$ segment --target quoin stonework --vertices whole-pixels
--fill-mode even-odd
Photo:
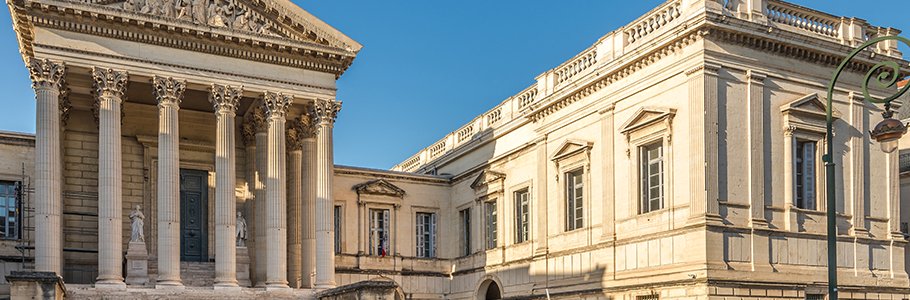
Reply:
[[[910,214],[900,153],[883,153],[868,132],[881,118],[879,108],[864,103],[860,80],[873,65],[889,59],[904,62],[895,42],[882,42],[847,68],[834,94],[835,138],[825,141],[826,86],[836,65],[855,47],[874,37],[901,34],[898,29],[875,26],[859,18],[833,15],[777,0],[670,0],[603,37],[561,65],[536,76],[533,84],[387,171],[334,165],[332,130],[343,110],[336,96],[336,81],[353,62],[362,45],[287,0],[8,0],[12,21],[37,100],[36,134],[0,133],[0,277],[6,278],[0,292],[22,295],[26,282],[59,282],[53,294],[70,298],[227,298],[376,299],[824,299],[826,295],[826,197],[837,197],[839,296],[848,299],[904,299],[909,297],[907,237]],[[835,144],[838,194],[826,195],[821,148]],[[890,95],[893,90],[873,89],[873,94]]]

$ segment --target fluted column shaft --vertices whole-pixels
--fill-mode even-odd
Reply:
[[[303,181],[302,192],[303,196],[302,203],[302,231],[302,266],[303,288],[313,288],[316,269],[316,257],[315,222],[316,212],[315,208],[316,196],[316,191],[315,187],[317,183],[316,168],[316,141],[315,136],[311,135],[303,140],[302,145],[302,173]],[[311,123],[311,128],[315,129]]]
[[[254,192],[254,222],[253,226],[255,250],[255,255],[254,278],[256,287],[261,287],[265,286],[267,261],[266,240],[266,183],[268,148],[268,140],[267,125],[257,125],[257,130],[255,134],[256,152],[256,176]],[[264,119],[260,124],[265,124]]]
[[[288,191],[287,208],[288,206],[287,222],[288,226],[287,243],[287,257],[288,261],[287,276],[290,286],[294,288],[300,288],[303,282],[302,273],[302,218],[302,178],[301,174],[302,170],[302,149],[289,146],[287,175]]]
[[[265,92],[263,100],[268,122],[268,149],[266,207],[266,249],[267,255],[266,288],[288,288],[287,275],[287,226],[286,217],[287,213],[286,192],[286,156],[285,117],[292,97],[278,93]]]
[[[64,82],[65,66],[62,62],[56,62],[45,59],[29,58],[28,65],[30,75],[36,95],[35,186],[35,271],[52,272],[62,276],[62,224],[61,220],[62,210],[62,194],[60,136],[60,123],[59,104],[62,87]]]
[[[172,85],[177,84],[181,86],[170,88],[179,90],[178,94],[176,90],[169,93],[165,91],[157,92],[159,112],[158,159],[157,194],[158,218],[158,273],[157,286],[162,287],[183,287],[180,275],[180,203],[179,138],[178,117],[179,105],[183,89],[182,84],[173,79],[155,77],[156,91],[160,87],[165,88],[168,84]]]
[[[128,76],[126,72],[103,68],[93,68],[92,72],[98,104],[99,130],[98,165],[98,193],[99,197],[98,210],[98,275],[95,286],[125,286],[122,274],[122,226],[122,191],[121,104]]]
[[[235,123],[236,109],[241,96],[242,88],[212,84],[210,100],[214,107],[217,120],[216,129],[216,149],[215,226],[215,242],[216,246],[215,253],[216,262],[215,269],[215,288],[231,288],[238,287],[236,272],[236,207],[235,190],[236,180],[235,149],[236,145],[235,130]]]
[[[332,129],[337,114],[341,107],[341,103],[329,100],[320,100],[315,103],[314,111],[317,118],[318,130],[316,147],[317,151],[316,167],[317,171],[316,198],[316,276],[315,289],[328,289],[336,286],[335,277],[334,248],[334,208],[332,192],[333,166]]]

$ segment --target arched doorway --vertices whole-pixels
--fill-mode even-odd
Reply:
[[[500,286],[494,281],[488,279],[481,284],[477,295],[478,300],[495,300],[502,299],[502,295]]]

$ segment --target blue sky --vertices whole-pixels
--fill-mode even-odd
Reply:
[[[338,99],[344,102],[335,130],[335,161],[340,164],[384,169],[390,167],[439,139],[505,99],[533,83],[536,75],[559,64],[592,44],[601,36],[633,20],[662,2],[654,0],[619,1],[568,0],[558,1],[498,1],[463,0],[459,1],[343,0],[295,0],[297,4],[364,45],[353,65],[339,80]],[[26,70],[19,55],[7,8],[0,8],[0,88],[3,92],[0,101],[5,109],[0,110],[0,130],[34,132],[35,101]],[[903,36],[910,36],[910,20],[907,16],[907,0],[877,0],[863,1],[841,0],[795,0],[797,4],[841,16],[854,16],[868,20],[872,24],[908,30]]]

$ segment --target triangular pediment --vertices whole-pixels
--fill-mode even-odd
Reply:
[[[299,42],[313,43],[356,52],[360,50],[361,45],[289,1],[285,0],[80,0],[80,2],[88,3],[159,19],[165,23],[207,26],[214,29],[222,29],[256,35],[285,38]]]
[[[563,142],[551,156],[551,160],[556,161],[569,156],[589,150],[593,146],[592,142],[574,139],[568,139]]]
[[[675,109],[662,107],[642,107],[620,127],[620,132],[624,134],[634,130],[668,118],[672,118],[675,114]]]
[[[356,185],[352,188],[359,194],[383,195],[385,196],[402,197],[406,194],[404,190],[393,184],[383,179],[378,179]]]
[[[470,186],[471,188],[476,190],[485,187],[491,183],[497,181],[504,180],[505,174],[489,170],[483,170],[475,179]]]
[[[821,97],[816,93],[811,93],[783,105],[781,105],[781,112],[787,114],[797,114],[820,118],[827,118],[827,107]],[[840,112],[835,109],[831,112],[834,118],[840,118]]]

